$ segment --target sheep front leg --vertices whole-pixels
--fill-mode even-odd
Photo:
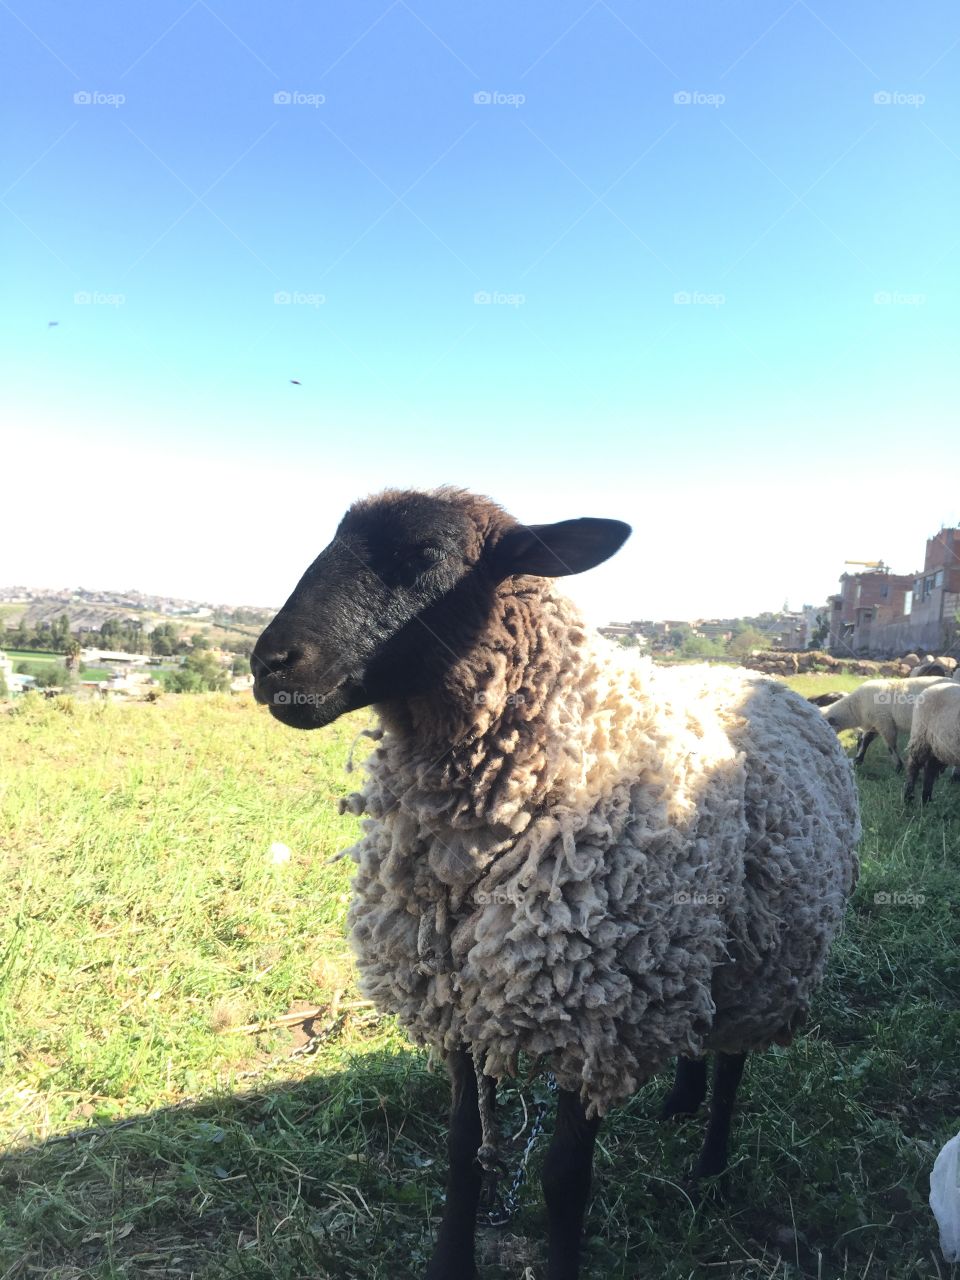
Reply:
[[[858,734],[858,746],[854,758],[854,764],[859,765],[863,763],[868,748],[878,735],[877,729],[869,729]]]
[[[578,1093],[560,1090],[555,1131],[545,1158],[542,1180],[548,1215],[548,1255],[547,1280],[577,1280],[584,1217],[591,1181],[594,1146],[600,1122],[598,1118],[588,1119]]]
[[[931,753],[926,760],[924,767],[921,794],[921,800],[925,804],[931,801],[935,781],[944,767],[936,757]]]
[[[918,773],[925,763],[921,758],[921,753],[914,748],[908,748],[905,781],[903,791],[903,803],[910,803],[913,798]]]
[[[707,1058],[693,1059],[681,1056],[678,1059],[674,1083],[662,1106],[660,1116],[664,1120],[695,1115],[704,1100],[707,1090]]]
[[[722,1173],[727,1167],[730,1130],[737,1090],[742,1076],[747,1054],[734,1054],[719,1052],[717,1056],[710,1105],[710,1118],[704,1144],[694,1170],[694,1180]]]
[[[898,736],[896,727],[893,725],[888,725],[882,731],[882,735],[886,744],[891,757],[895,764],[895,771],[898,773],[902,772],[904,766],[903,761],[898,752],[897,741]]]
[[[482,1139],[477,1080],[473,1059],[468,1052],[458,1050],[450,1055],[448,1062],[452,1094],[448,1146],[449,1167],[445,1205],[436,1246],[426,1273],[426,1280],[473,1280],[477,1275],[474,1256],[476,1220],[482,1182],[482,1170],[477,1158]],[[496,1082],[484,1076],[484,1086],[490,1090],[491,1106]]]

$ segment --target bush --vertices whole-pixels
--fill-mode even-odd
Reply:
[[[705,636],[701,636],[690,633],[684,637],[679,650],[684,658],[717,658],[726,656],[726,651],[722,642],[716,641]]]

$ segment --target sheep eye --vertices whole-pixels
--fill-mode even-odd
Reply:
[[[416,548],[414,554],[416,559],[431,564],[436,563],[444,558],[444,553],[440,548],[428,545]]]

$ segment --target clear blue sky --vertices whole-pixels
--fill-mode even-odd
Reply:
[[[162,0],[149,6],[12,1],[0,7],[0,31],[10,69],[0,88],[9,129],[3,164],[3,420],[8,426],[0,581],[145,588],[233,601],[280,602],[354,496],[390,484],[458,483],[490,493],[527,521],[603,513],[631,520],[638,532],[618,559],[572,587],[595,616],[693,616],[823,600],[849,555],[916,567],[927,535],[960,517],[956,456],[958,245],[960,241],[960,11],[952,4],[758,2],[643,5],[626,0],[454,6],[435,0],[356,0],[348,6]]]

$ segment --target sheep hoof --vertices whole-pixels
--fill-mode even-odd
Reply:
[[[695,1116],[700,1108],[702,1101],[693,1099],[680,1095],[676,1096],[669,1094],[664,1101],[659,1112],[659,1121],[664,1122],[672,1121],[678,1123]]]
[[[687,1193],[697,1206],[706,1203],[721,1203],[726,1199],[728,1188],[728,1177],[726,1166],[719,1168],[712,1167],[702,1160],[697,1161],[687,1186]]]

